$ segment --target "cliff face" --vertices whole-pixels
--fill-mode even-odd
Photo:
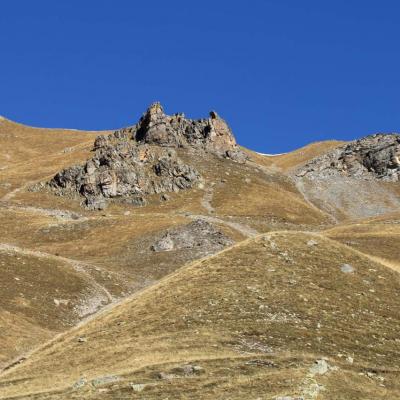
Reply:
[[[179,148],[190,148],[195,157],[205,153],[212,153],[219,157],[230,158],[238,162],[246,162],[246,156],[239,148],[229,127],[215,112],[210,112],[210,118],[197,120],[186,119],[182,114],[167,116],[159,103],[153,103],[136,125],[116,131],[110,135],[97,137],[94,144],[94,156],[83,165],[70,167],[60,172],[47,184],[57,195],[81,195],[84,199],[84,205],[91,209],[103,209],[106,205],[106,199],[117,198],[136,205],[145,205],[146,195],[178,191],[191,188],[201,180],[200,175],[194,167],[183,162],[175,150]]]

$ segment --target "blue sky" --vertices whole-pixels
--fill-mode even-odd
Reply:
[[[257,151],[271,153],[288,151],[313,141],[328,139],[351,139],[371,133],[400,131],[400,2],[388,0],[379,1],[359,0],[336,1],[306,0],[197,1],[159,0],[148,1],[100,0],[2,0],[0,11],[0,114],[17,121],[37,126],[91,129],[111,129],[134,123],[151,101],[160,100],[168,113],[181,112],[192,118],[207,116],[209,110],[214,109],[228,121],[240,143]]]

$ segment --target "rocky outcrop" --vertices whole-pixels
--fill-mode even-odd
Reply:
[[[108,199],[117,199],[139,206],[146,204],[146,195],[180,191],[191,188],[201,180],[200,175],[193,166],[185,164],[178,156],[176,149],[189,147],[195,152],[194,156],[207,152],[223,157],[231,158],[240,162],[246,162],[246,156],[238,147],[231,131],[228,126],[215,112],[211,112],[209,119],[193,120],[184,118],[183,114],[166,115],[159,103],[153,103],[136,125],[116,131],[108,136],[101,135],[96,138],[93,149],[95,155],[83,165],[70,167],[60,172],[47,184],[58,195],[83,196],[85,206],[91,209],[104,209]]]
[[[385,181],[396,182],[400,181],[400,134],[376,134],[348,143],[312,160],[297,170],[296,177],[306,177],[312,180],[319,179],[323,179],[340,176],[366,180],[376,179]]]
[[[200,179],[199,173],[192,167],[183,163],[179,158],[174,149],[152,147],[147,145],[137,146],[134,142],[122,141],[114,145],[96,140],[95,156],[82,166],[75,166],[59,172],[49,183],[51,189],[60,195],[71,195],[78,194],[84,197],[84,204],[91,209],[101,209],[105,207],[108,199],[119,199],[135,205],[146,205],[145,195],[169,192],[176,192],[193,187]]]
[[[175,228],[169,230],[152,245],[151,249],[156,252],[160,252],[178,250],[188,250],[201,252],[201,255],[207,255],[223,249],[224,247],[232,245],[234,242],[222,232],[217,227],[210,223],[201,219],[198,219],[188,224]]]
[[[240,162],[246,162],[247,156],[239,149],[231,130],[225,121],[219,117],[216,112],[211,111],[209,118],[196,120],[185,118],[184,114],[166,115],[160,103],[153,103],[143,115],[140,120],[135,126],[123,129],[117,132],[120,135],[130,137],[134,139],[139,143],[144,143],[157,145],[165,147],[191,147],[200,151],[206,151],[224,157],[230,158]]]
[[[397,193],[397,186],[400,180],[400,166],[399,162],[400,146],[400,134],[376,134],[340,146],[320,156],[313,159],[293,172],[293,177],[297,188],[307,200],[331,216],[334,221],[339,221],[349,218],[366,218],[380,215],[398,210],[400,206],[400,199]]]

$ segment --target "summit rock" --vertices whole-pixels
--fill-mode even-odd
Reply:
[[[212,111],[209,118],[196,120],[186,119],[183,114],[166,115],[160,103],[154,103],[147,110],[136,125],[118,130],[108,136],[100,135],[95,140],[93,149],[94,155],[83,165],[69,167],[57,173],[46,186],[58,195],[74,197],[78,196],[83,197],[83,204],[90,209],[103,209],[111,199],[127,202],[136,205],[145,205],[147,195],[175,192],[192,188],[202,180],[196,168],[182,161],[177,152],[188,148],[193,158],[207,153],[224,158],[228,158],[241,163],[247,161],[247,156],[240,150],[230,129],[224,120]]]
[[[238,146],[231,130],[227,124],[215,111],[211,111],[208,118],[194,120],[186,118],[183,113],[178,113],[171,116],[165,114],[163,108],[160,103],[157,102],[152,104],[142,116],[139,122],[135,126],[123,129],[119,132],[123,135],[127,134],[139,143],[144,143],[158,145],[166,147],[191,147],[202,151],[206,151],[217,155],[234,159],[236,161],[244,161],[246,157],[240,150]]]

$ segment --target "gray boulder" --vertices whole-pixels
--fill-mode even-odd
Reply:
[[[152,245],[151,249],[156,252],[170,251],[174,249],[174,242],[168,232],[167,234]]]
[[[233,244],[233,241],[229,238],[214,225],[201,219],[197,219],[189,224],[170,229],[150,247],[154,252],[158,252],[176,250],[188,250],[197,251],[201,254],[209,254],[223,249],[223,248]]]
[[[341,271],[344,273],[353,273],[354,271],[354,267],[353,267],[349,264],[343,264],[341,267]]]

